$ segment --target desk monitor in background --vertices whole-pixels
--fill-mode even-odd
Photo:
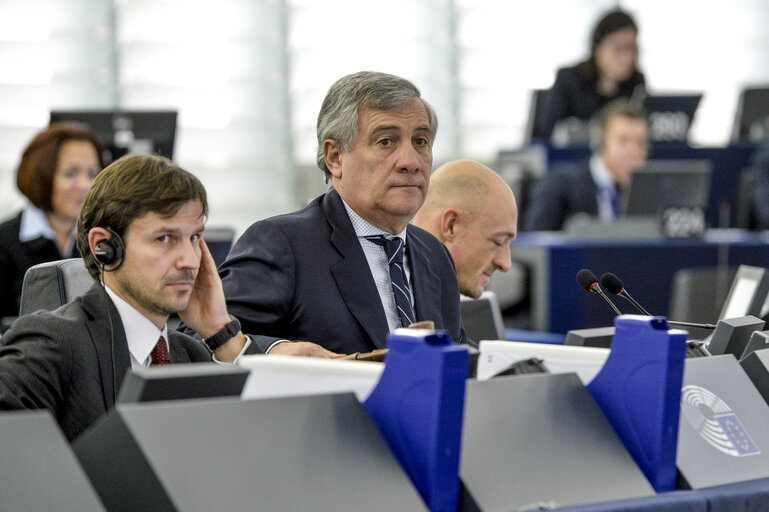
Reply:
[[[646,112],[649,125],[649,141],[654,142],[686,142],[691,125],[698,105],[702,97],[701,93],[678,95],[645,95],[642,106]]]
[[[67,121],[85,124],[92,130],[97,133],[111,153],[108,163],[122,156],[129,153],[144,154],[157,154],[173,159],[177,117],[177,111],[142,111],[98,110],[68,111],[60,110],[51,112],[50,123]]]
[[[733,141],[764,141],[769,139],[769,87],[746,88],[741,91],[735,118],[732,137]]]
[[[769,293],[769,274],[765,268],[744,265],[740,265],[734,278],[718,319],[728,319],[752,315],[758,317],[763,316],[767,297]]]
[[[669,208],[700,208],[704,211],[707,207],[709,198],[712,168],[711,162],[707,160],[650,160],[638,169],[632,172],[627,189],[622,197],[622,211],[625,216],[657,216]]]
[[[117,398],[117,403],[129,403],[165,400],[197,399],[216,397],[240,397],[250,370],[232,365],[223,365],[212,363],[191,363],[131,370],[127,373]]]

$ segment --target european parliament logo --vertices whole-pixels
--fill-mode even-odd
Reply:
[[[705,388],[694,385],[687,385],[682,390],[681,410],[687,420],[706,442],[725,454],[737,457],[759,454],[760,451],[736,415],[723,400]]]

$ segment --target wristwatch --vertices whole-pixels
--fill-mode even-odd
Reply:
[[[210,337],[203,339],[203,341],[209,349],[213,352],[237,334],[241,329],[241,325],[237,318],[231,315],[229,316],[233,320],[227,324],[219,331]]]

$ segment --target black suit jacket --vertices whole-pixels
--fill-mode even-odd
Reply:
[[[42,236],[36,239],[25,242],[19,241],[19,235],[21,223],[21,212],[11,219],[0,224],[0,317],[15,316],[19,315],[19,301],[22,289],[23,279],[27,269],[37,264],[62,259],[62,257],[55,242]]]
[[[40,311],[19,318],[0,340],[0,409],[50,409],[58,421],[67,438],[71,441],[114,405],[116,395],[131,364],[124,328],[116,308],[99,284],[95,284],[87,293],[52,312]],[[211,361],[211,354],[201,343],[183,334],[169,331],[170,359],[172,363]]]
[[[258,348],[264,352],[276,339],[311,341],[332,351],[342,353],[365,352],[384,347],[389,330],[384,310],[365,256],[340,196],[333,190],[315,199],[300,211],[256,222],[237,241],[220,270],[229,311],[241,320],[243,332],[249,334]],[[453,262],[447,249],[429,233],[409,224],[407,231],[407,250],[417,320],[434,320],[436,328],[447,330],[456,342],[467,342],[461,323],[458,284]]]
[[[589,164],[585,163],[582,167],[566,169],[548,173],[535,186],[528,204],[524,224],[524,231],[554,231],[562,229],[564,222],[568,217],[577,213],[584,213],[592,215],[598,215],[597,188],[590,172]]]

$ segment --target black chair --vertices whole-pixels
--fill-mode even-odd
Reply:
[[[19,314],[24,315],[40,310],[53,310],[79,296],[85,293],[96,282],[87,270],[82,258],[73,258],[38,264],[27,270],[23,281]]]
[[[482,296],[478,299],[471,299],[462,297],[461,304],[461,314],[463,325],[469,339],[478,342],[482,340],[505,340],[505,331],[500,308],[496,296],[493,292],[487,290],[483,292]]]
[[[546,141],[550,139],[550,134],[545,134],[543,118],[547,104],[549,89],[537,89],[532,91],[531,101],[529,110],[529,114],[525,130],[524,144],[529,144],[535,140],[541,140]]]

